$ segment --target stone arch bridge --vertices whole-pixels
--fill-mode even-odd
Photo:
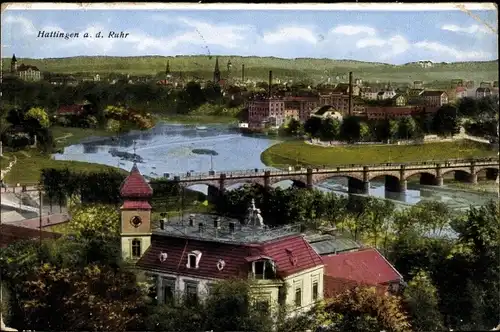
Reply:
[[[486,170],[486,178],[498,181],[499,167],[499,158],[486,159],[439,161],[419,162],[400,164],[389,163],[385,164],[363,165],[345,165],[332,168],[311,168],[287,171],[277,170],[262,170],[256,169],[252,170],[228,172],[189,173],[175,176],[170,180],[186,187],[199,184],[208,185],[208,196],[212,197],[224,192],[227,188],[236,184],[250,183],[268,187],[276,183],[287,180],[293,181],[295,185],[306,188],[310,188],[328,179],[336,177],[344,177],[348,179],[348,193],[367,194],[370,186],[370,181],[379,178],[384,178],[386,190],[393,192],[406,192],[408,178],[420,174],[420,184],[443,186],[443,176],[448,173],[454,172],[455,179],[472,183],[477,183],[478,172]]]

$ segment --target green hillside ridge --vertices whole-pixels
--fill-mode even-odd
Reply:
[[[432,68],[422,68],[414,63],[399,65],[351,60],[313,59],[309,58],[286,59],[274,57],[267,57],[219,56],[219,64],[223,77],[241,78],[241,65],[245,64],[245,78],[267,81],[269,70],[273,70],[274,77],[282,79],[311,79],[315,81],[326,81],[326,77],[346,76],[348,71],[354,71],[354,78],[361,78],[365,80],[389,80],[395,82],[410,82],[414,80],[432,81],[439,80],[463,79],[477,81],[487,81],[498,80],[498,61],[443,63],[435,63]],[[63,58],[32,59],[19,57],[17,62],[36,66],[43,72],[82,74],[94,74],[98,73],[102,75],[119,74],[142,75],[155,75],[165,72],[167,60],[170,64],[170,71],[175,75],[182,71],[185,78],[211,78],[215,62],[215,56],[199,55],[191,56],[174,56],[170,57],[160,56],[121,57],[101,56],[83,56]],[[10,57],[1,59],[4,70],[10,69]],[[232,67],[228,75],[226,64],[230,59]]]

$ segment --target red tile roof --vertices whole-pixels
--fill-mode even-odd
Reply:
[[[250,271],[248,260],[257,256],[268,256],[274,260],[278,277],[285,277],[304,270],[324,264],[321,258],[300,234],[283,238],[262,244],[247,244],[227,243],[175,237],[153,234],[152,239],[152,244],[137,263],[139,268],[158,270],[165,273],[179,273],[185,275],[206,278],[220,279],[232,277],[246,277]],[[202,253],[198,269],[191,269],[186,267],[188,254],[193,251],[198,251]],[[217,268],[218,260],[222,260],[226,263],[222,271]],[[159,257],[160,253],[167,253],[168,257],[164,262],[160,262]]]
[[[272,257],[276,264],[279,272],[282,277],[286,277],[300,271],[315,267],[323,264],[322,258],[320,257],[303,236],[299,235],[280,239],[263,244],[263,254]]]
[[[440,96],[446,92],[442,91],[431,91],[427,90],[422,93],[422,96],[425,97]]]
[[[335,278],[343,279],[370,285],[381,285],[399,281],[403,278],[388,261],[375,249],[366,249],[362,250],[343,253],[335,255],[322,257],[325,265],[325,275]]]
[[[41,234],[42,239],[55,239],[60,237],[61,235],[59,234],[45,231],[41,231],[26,227],[16,226],[9,224],[0,224],[0,247],[5,247],[18,241],[37,239],[39,239]]]
[[[151,187],[142,175],[136,165],[135,163],[128,177],[124,181],[120,189],[120,193],[123,198],[141,198],[152,197],[153,191]]]
[[[151,205],[146,201],[125,201],[123,205],[122,204],[121,209],[141,209],[148,210],[152,209]]]
[[[344,292],[360,286],[363,287],[374,287],[368,284],[340,278],[335,278],[324,274],[324,298],[331,298]],[[380,293],[384,293],[387,291],[388,287],[384,285],[376,285],[376,290]]]
[[[66,106],[61,106],[57,111],[58,114],[78,114],[82,112],[83,111],[83,107],[80,105],[64,105]]]

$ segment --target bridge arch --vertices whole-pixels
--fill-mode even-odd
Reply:
[[[468,182],[473,181],[473,174],[471,174],[471,172],[470,168],[456,168],[454,169],[444,169],[441,174],[443,178],[450,179],[452,174],[455,181]]]
[[[291,183],[290,187],[301,188],[307,188],[307,184],[304,182],[300,180],[286,179],[284,179],[280,181],[273,181],[273,182],[270,186],[273,188],[279,188],[281,183],[287,182],[291,182]]]
[[[406,172],[404,178],[405,181],[411,181],[414,177],[418,176],[419,178],[419,183],[422,185],[439,185],[436,174],[437,173],[433,170],[416,170],[414,171]]]
[[[317,185],[326,181],[327,180],[337,178],[342,178],[347,179],[347,185],[349,193],[366,194],[370,193],[369,192],[369,182],[364,181],[362,172],[360,173],[351,173],[347,174],[341,173],[330,173],[313,175],[312,182],[313,185]]]
[[[211,183],[205,183],[201,182],[199,183],[187,183],[181,184],[181,187],[185,189],[189,189],[189,190],[198,192],[200,194],[199,198],[206,198],[208,201],[213,202],[220,194],[220,192],[219,187],[215,186]]]
[[[242,185],[247,184],[251,185],[256,184],[263,187],[264,185],[264,179],[262,178],[244,178],[230,179],[226,178],[224,181],[224,189],[233,188],[237,185]]]
[[[499,168],[497,167],[487,166],[489,167],[482,167],[476,170],[477,179],[484,178],[487,180],[497,180],[499,177]]]
[[[307,185],[307,176],[305,175],[292,175],[288,176],[284,175],[282,176],[270,177],[269,180],[269,186],[272,186],[281,182],[286,181],[291,181],[296,185],[300,187],[306,187]]]
[[[353,172],[351,173],[322,173],[314,174],[312,177],[312,184],[314,185],[319,184],[329,179],[336,178],[344,178],[356,180],[363,182],[364,182],[363,173],[364,172]]]
[[[390,192],[403,192],[406,190],[406,186],[403,185],[401,180],[399,174],[395,172],[388,172],[388,174],[380,174],[373,176],[370,178],[370,182],[377,181],[383,181],[385,189],[385,191]]]

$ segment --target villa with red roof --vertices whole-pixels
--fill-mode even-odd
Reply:
[[[154,192],[135,165],[122,185],[120,192],[124,201],[121,210],[121,247],[123,259],[132,261],[135,266],[156,280],[157,299],[161,304],[176,300],[177,295],[183,295],[186,301],[199,301],[209,293],[211,285],[218,280],[233,278],[251,279],[255,281],[254,292],[256,304],[264,310],[274,310],[284,305],[294,308],[290,314],[305,311],[324,297],[323,287],[324,267],[322,259],[296,227],[288,226],[273,229],[264,224],[260,212],[252,202],[244,222],[215,215],[203,214],[195,215],[191,214],[168,218],[156,221],[151,220],[151,206],[149,201]]]

